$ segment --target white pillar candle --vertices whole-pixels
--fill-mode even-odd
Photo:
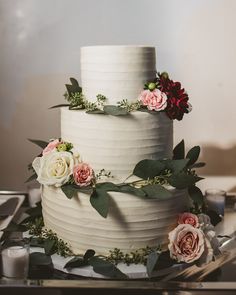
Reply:
[[[27,278],[29,263],[29,251],[28,247],[18,246],[13,246],[2,250],[2,275],[10,278]]]

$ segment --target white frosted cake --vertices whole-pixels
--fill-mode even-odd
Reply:
[[[102,217],[91,205],[87,194],[79,192],[76,198],[67,199],[61,189],[51,186],[43,186],[42,202],[44,222],[46,227],[56,232],[59,237],[70,244],[75,253],[83,253],[88,249],[95,249],[96,253],[106,255],[112,248],[119,248],[125,253],[147,246],[153,247],[166,244],[168,234],[176,225],[178,214],[186,209],[187,197],[184,190],[171,189],[172,196],[163,200],[157,199],[140,198],[131,194],[118,192],[109,192],[109,212],[107,218]],[[151,159],[155,160],[171,157],[173,146],[173,122],[163,111],[157,114],[135,111],[126,116],[117,116],[94,114],[88,114],[83,110],[70,110],[66,108],[61,108],[61,138],[65,141],[73,143],[74,148],[80,152],[83,161],[90,164],[96,173],[103,169],[110,171],[114,177],[112,181],[116,183],[123,182],[131,174],[136,164],[143,159]],[[156,75],[155,48],[143,46],[92,46],[81,48],[81,79],[84,97],[89,100],[94,101],[97,94],[101,94],[107,97],[107,104],[114,104],[126,98],[129,102],[136,101],[146,82],[155,80]]]

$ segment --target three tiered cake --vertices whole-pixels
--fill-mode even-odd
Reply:
[[[110,249],[119,248],[125,253],[148,246],[153,247],[160,245],[166,245],[168,241],[168,234],[176,225],[179,212],[185,212],[188,202],[188,198],[186,190],[167,187],[171,193],[167,198],[148,198],[136,196],[126,191],[109,191],[109,210],[108,215],[105,219],[91,206],[88,194],[80,190],[71,200],[67,198],[59,185],[43,185],[42,194],[42,201],[44,224],[70,245],[74,253],[83,253],[88,249],[95,249],[97,254],[107,255]],[[61,137],[63,141],[73,143],[74,149],[78,151],[83,162],[90,164],[96,176],[101,171],[108,171],[114,184],[126,183],[127,178],[131,175],[136,164],[145,159],[154,160],[172,158],[173,140],[173,122],[164,110],[165,98],[160,110],[156,112],[155,105],[149,108],[150,112],[140,111],[131,112],[126,116],[115,116],[97,113],[90,114],[83,110],[69,109],[65,107],[61,108]],[[156,81],[156,56],[154,47],[138,46],[92,46],[81,48],[81,77],[83,96],[90,102],[94,101],[98,93],[106,97],[105,105],[115,105],[123,100],[131,105],[140,100],[144,85],[149,81]],[[152,84],[144,94],[143,104],[147,103],[150,89],[155,91]],[[162,103],[157,95],[156,104]]]

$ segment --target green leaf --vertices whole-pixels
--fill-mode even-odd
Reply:
[[[105,183],[100,183],[96,184],[96,189],[100,189],[106,191],[119,191],[119,190],[118,186],[110,182],[103,182]]]
[[[33,247],[37,247],[44,248],[44,241],[43,241],[39,238],[35,238],[37,237],[34,238],[30,238],[30,246]]]
[[[178,173],[180,174],[175,174],[171,175],[168,179],[169,184],[178,189],[183,189],[189,187],[193,185],[197,182],[204,178],[202,178],[195,175],[182,173]]]
[[[180,159],[174,160],[166,159],[168,160],[163,160],[163,162],[164,162],[167,169],[170,170],[171,170],[172,173],[178,173],[185,169],[189,161],[189,159]]]
[[[35,252],[30,254],[30,265],[33,266],[42,265],[46,266],[47,264],[47,266],[52,264],[52,260],[50,256],[49,256],[44,253],[39,252]]]
[[[44,149],[48,144],[48,142],[40,140],[32,139],[28,139],[29,141],[35,144],[41,148]]]
[[[173,151],[173,159],[184,159],[185,157],[185,144],[183,139],[181,142],[176,145]]]
[[[64,107],[68,107],[71,105],[69,104],[57,104],[59,105],[55,105],[49,108],[50,109],[52,109]]]
[[[197,162],[199,163],[195,163],[192,165],[188,167],[192,169],[193,168],[200,168],[205,166],[207,164],[203,162]]]
[[[150,253],[147,258],[147,266],[146,264],[147,272],[148,276],[151,277],[152,273],[155,268],[156,264],[158,260],[159,254],[156,252],[154,251]]]
[[[25,211],[29,216],[22,220],[20,224],[24,224],[30,221],[34,221],[37,218],[42,217],[42,210],[41,201],[36,203],[36,207],[30,208]]]
[[[160,114],[159,113],[159,111],[156,111],[150,110],[146,107],[141,106],[138,110],[139,111],[148,113],[156,115]]]
[[[188,188],[189,197],[190,196],[192,198],[193,202],[199,205],[202,205],[203,204],[203,200],[204,198],[202,193],[200,189],[194,185],[193,185]]]
[[[33,217],[41,217],[42,215],[42,208],[41,201],[36,203],[36,207],[30,208],[25,211],[28,214]]]
[[[154,270],[159,270],[164,269],[170,267],[175,264],[176,264],[176,260],[175,260],[171,258],[170,257],[170,252],[168,249],[167,251],[161,252],[159,255],[158,260],[154,268]]]
[[[159,184],[155,184],[153,185],[149,185],[142,187],[142,190],[148,195],[146,196],[150,198],[163,199],[170,198],[172,195],[172,193]]]
[[[84,109],[84,107],[80,105],[76,105],[78,104],[74,105],[70,104],[69,106],[69,110],[80,110]]]
[[[24,232],[28,230],[26,227],[26,226],[19,224],[14,223],[16,222],[11,221],[8,226],[4,229],[1,231],[8,232]]]
[[[44,243],[44,248],[46,256],[47,255],[51,255],[55,253],[55,242],[57,241],[50,239],[46,239]]]
[[[89,265],[88,260],[94,256],[95,255],[95,251],[91,249],[88,249],[84,255],[83,257],[80,255],[74,257],[69,261],[68,261],[64,267],[65,268],[72,268],[81,267]]]
[[[190,149],[186,156],[187,160],[188,158],[189,160],[188,164],[189,166],[194,164],[198,159],[200,152],[200,146],[195,146],[191,149]]]
[[[78,93],[76,92],[80,93],[82,92],[82,88],[79,85],[78,81],[74,78],[70,78],[71,84],[72,85],[68,84],[65,85],[68,93],[70,97],[71,96],[73,95],[71,94]]]
[[[86,261],[95,255],[95,251],[92,249],[88,249],[85,254],[84,253],[83,259]]]
[[[36,179],[37,178],[37,174],[35,173],[29,177],[24,183],[27,183],[32,181]]]
[[[115,116],[119,116],[128,115],[129,113],[126,109],[116,106],[111,105],[107,105],[105,106],[104,107],[104,112],[109,115]]]
[[[102,217],[106,218],[108,214],[109,204],[109,194],[105,190],[97,188],[97,189],[94,190],[90,197],[90,202],[91,204],[94,208]]]
[[[132,186],[127,184],[128,185],[123,185],[120,187],[119,188],[120,190],[119,191],[124,193],[128,193],[136,196],[144,198],[145,196],[146,198],[146,193],[140,188],[136,188]]]
[[[73,185],[69,184],[68,184],[61,186],[61,189],[68,199],[70,199],[77,196],[78,192],[78,188]]]
[[[88,262],[89,261],[84,260],[84,258],[80,256],[76,256],[74,257],[65,264],[64,268],[74,268],[81,267],[89,265]]]
[[[87,114],[104,114],[105,115],[106,114],[103,110],[95,109],[97,110],[86,111]]]
[[[95,256],[91,258],[90,258],[88,262],[93,268],[93,269],[95,272],[100,274],[111,278],[121,279],[125,279],[128,277],[118,269],[115,265],[110,262],[96,256]]]
[[[151,178],[151,179],[160,174],[165,168],[165,164],[160,160],[154,160],[144,159],[146,160],[141,160],[135,167],[133,171],[133,174],[143,179],[147,179]]]
[[[128,193],[135,195],[139,197],[145,197],[146,195],[146,193],[140,188],[136,188],[128,184],[116,185],[110,182],[106,182],[104,183],[99,183],[96,185],[96,189],[100,189],[106,191],[115,191],[119,192]]]

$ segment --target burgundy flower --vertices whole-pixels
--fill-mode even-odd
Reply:
[[[181,83],[179,82],[173,82],[175,81],[169,79],[168,75],[165,73],[161,74],[158,74],[158,80],[157,78],[158,85],[158,89],[166,94],[168,99],[167,102],[167,106],[165,110],[169,118],[172,119],[182,120],[184,113],[189,113],[190,110],[190,106],[188,102],[189,98],[184,88],[181,88]]]

